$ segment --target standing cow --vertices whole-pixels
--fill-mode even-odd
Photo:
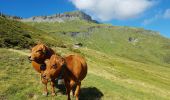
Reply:
[[[29,57],[30,62],[31,60],[32,65],[36,71],[40,73],[42,75],[40,76],[41,78],[42,83],[46,86],[48,82],[41,77],[44,72],[46,68],[45,60],[50,59],[50,58],[54,53],[54,51],[52,49],[41,43],[39,44],[38,44],[31,49],[31,55]],[[46,88],[43,93],[43,95],[47,95]]]
[[[43,74],[43,78],[46,80],[51,82],[52,91],[52,95],[55,95],[54,86],[54,81],[62,72],[66,88],[68,99],[69,100],[70,100],[70,91],[72,90],[74,93],[73,87],[76,87],[75,93],[76,99],[77,100],[79,99],[79,94],[80,90],[81,82],[86,76],[87,72],[87,65],[85,59],[78,55],[70,55],[66,57],[62,58],[61,56],[56,55],[52,55],[49,62],[48,61],[47,68]]]

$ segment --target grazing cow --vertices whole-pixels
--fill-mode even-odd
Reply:
[[[46,68],[45,60],[50,59],[50,58],[54,53],[54,51],[50,48],[46,46],[43,44],[38,44],[32,48],[31,51],[31,55],[29,57],[30,62],[31,60],[32,65],[36,71],[40,73],[41,75],[42,77],[42,75]],[[41,79],[42,83],[46,86],[46,85],[48,82],[41,77]],[[44,91],[43,95],[47,95],[46,89],[45,91],[44,89],[45,93]]]
[[[80,90],[81,82],[85,77],[87,73],[87,65],[85,59],[78,55],[70,55],[66,57],[62,58],[61,56],[56,55],[52,55],[47,65],[47,68],[43,74],[43,78],[51,82],[52,91],[52,95],[55,95],[54,86],[54,80],[61,74],[63,76],[66,88],[67,96],[68,96],[68,100],[70,100],[70,91],[72,90],[74,96],[76,96],[76,100],[80,99],[78,98]],[[75,94],[74,92],[74,88],[72,87],[76,87]]]

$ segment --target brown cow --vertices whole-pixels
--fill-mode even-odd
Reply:
[[[41,43],[39,44],[38,44],[32,48],[31,52],[31,56],[29,56],[29,60],[31,61],[32,65],[36,71],[40,73],[41,75],[42,77],[42,75],[46,68],[45,60],[50,59],[50,58],[54,53],[54,51],[50,48]],[[46,86],[46,85],[48,82],[41,77],[41,79],[42,83]],[[43,95],[47,95],[46,89],[45,88]]]
[[[58,79],[59,74],[63,74],[63,76],[65,84],[68,97],[68,100],[70,100],[70,91],[72,90],[74,93],[73,87],[77,87],[76,88],[75,92],[76,100],[80,99],[78,98],[80,90],[81,82],[85,77],[87,73],[87,65],[85,59],[78,55],[70,55],[64,58],[63,58],[60,56],[56,55],[52,55],[50,59],[50,60],[47,65],[47,69],[45,71],[43,75],[44,79],[49,80],[47,81],[51,81],[52,92],[53,96],[55,94],[54,87],[54,81],[57,77]]]

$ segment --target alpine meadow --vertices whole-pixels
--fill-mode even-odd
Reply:
[[[61,14],[57,14],[46,16],[36,16],[29,18],[23,18],[2,14],[0,17],[0,100],[51,100],[55,99],[60,100],[67,100],[67,95],[58,93],[59,89],[55,88],[57,91],[56,96],[43,96],[42,93],[43,86],[40,81],[39,73],[36,72],[27,58],[30,53],[30,47],[39,42],[43,43],[50,47],[58,54],[62,56],[73,54],[80,54],[86,59],[88,66],[88,72],[86,77],[82,82],[80,94],[80,100],[170,100],[170,39],[162,36],[159,32],[157,32],[140,28],[124,26],[115,26],[98,22],[94,20],[90,16],[83,12],[79,11],[74,11],[72,12],[68,12]],[[75,100],[75,97],[71,97],[72,100]]]

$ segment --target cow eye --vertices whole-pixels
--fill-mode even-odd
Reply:
[[[41,52],[43,50],[38,50],[35,52]]]
[[[57,64],[55,64],[51,66],[54,68],[57,68]]]

